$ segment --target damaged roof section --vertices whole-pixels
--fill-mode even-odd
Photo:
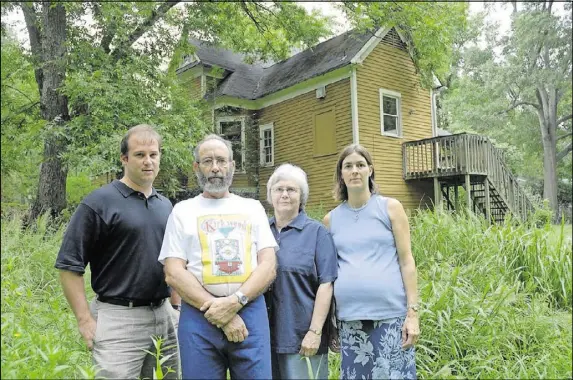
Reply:
[[[303,51],[285,60],[270,65],[261,63],[248,64],[244,62],[245,55],[212,45],[207,42],[191,39],[190,41],[196,48],[195,54],[199,61],[186,62],[177,70],[178,74],[200,64],[209,67],[221,67],[224,71],[224,77],[217,87],[214,94],[206,94],[206,96],[227,96],[244,99],[253,100],[260,98],[337,69],[349,64],[351,60],[374,35],[371,31],[360,33],[351,30]]]

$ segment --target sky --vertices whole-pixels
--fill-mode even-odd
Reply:
[[[334,29],[335,34],[339,34],[349,29],[350,25],[345,19],[344,15],[329,2],[300,2],[301,5],[308,10],[319,9],[324,15],[333,16],[337,24]],[[14,11],[7,15],[2,17],[2,21],[6,22],[14,28],[17,39],[27,47],[29,46],[28,35],[25,26],[23,15],[18,6],[17,11]],[[489,16],[489,21],[498,21],[500,24],[500,32],[504,33],[508,30],[510,23],[511,6],[498,4],[496,11]],[[470,12],[477,12],[483,9],[484,2],[470,2]]]

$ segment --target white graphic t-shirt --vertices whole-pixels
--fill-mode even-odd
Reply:
[[[176,204],[168,220],[159,259],[162,264],[169,257],[181,258],[187,261],[187,270],[193,274],[208,292],[216,296],[227,296],[237,291],[257,266],[257,252],[264,248],[272,247],[277,250],[278,246],[272,234],[264,208],[259,201],[231,194],[228,198],[216,199],[208,199],[201,195]]]

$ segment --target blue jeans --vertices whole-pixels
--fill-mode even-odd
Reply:
[[[239,343],[229,342],[222,330],[209,323],[202,312],[187,304],[183,303],[179,324],[178,333],[181,359],[182,373],[184,379],[226,379],[226,370],[230,371],[231,379],[272,379],[270,351],[270,336],[267,312],[264,297],[259,296],[238,312],[243,320],[249,333],[247,339]]]

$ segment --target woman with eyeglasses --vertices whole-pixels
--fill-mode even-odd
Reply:
[[[306,357],[310,359],[313,373],[312,377],[316,379],[328,379],[328,359],[329,325],[326,321],[329,314],[333,290],[333,283],[337,276],[337,256],[331,236],[325,227],[319,222],[308,217],[304,210],[309,192],[306,173],[299,167],[289,164],[283,164],[274,171],[267,184],[267,198],[274,210],[274,215],[269,222],[276,241],[279,245],[277,256],[277,277],[266,295],[270,321],[273,379],[308,379],[309,375]]]
[[[401,203],[395,199],[378,194],[373,163],[370,153],[362,145],[354,144],[347,147],[341,152],[336,166],[334,191],[336,199],[342,203],[324,217],[324,222],[329,228],[337,249],[339,266],[339,275],[334,285],[334,292],[340,337],[333,340],[331,348],[342,351],[340,379],[360,378],[375,379],[389,378],[396,379],[416,379],[415,355],[414,346],[420,334],[418,314],[416,267],[411,250],[408,218]]]

